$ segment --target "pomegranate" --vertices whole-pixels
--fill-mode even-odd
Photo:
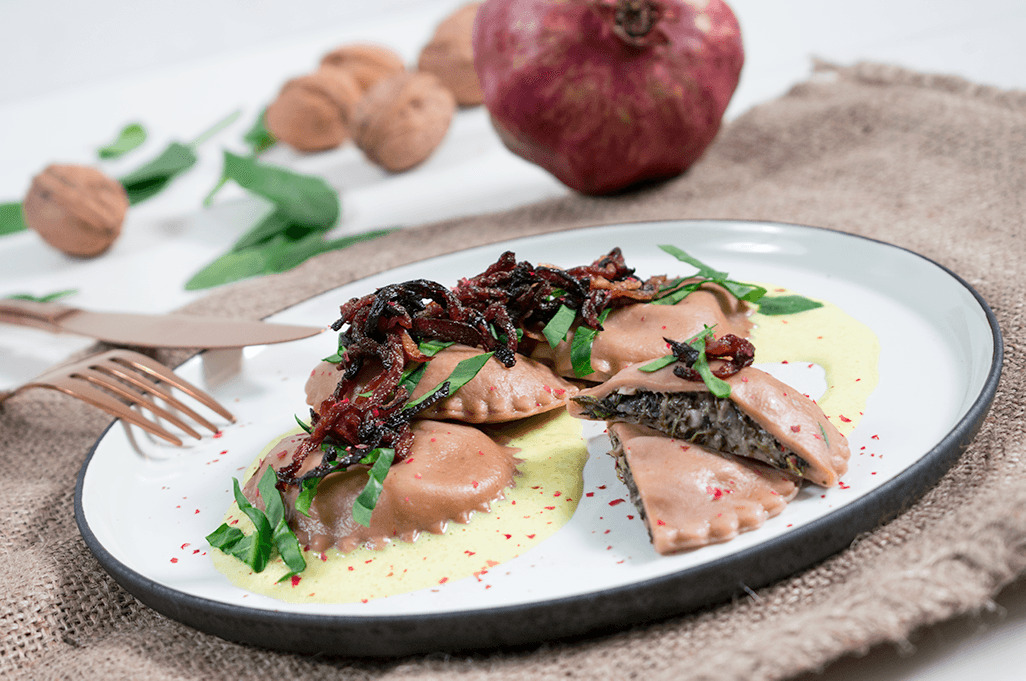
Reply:
[[[473,37],[475,67],[483,90],[483,98],[499,136],[512,152],[548,170],[567,186],[587,194],[608,194],[645,181],[676,176],[694,164],[714,138],[738,81],[744,59],[739,26],[731,9],[721,0],[486,0],[478,11]]]

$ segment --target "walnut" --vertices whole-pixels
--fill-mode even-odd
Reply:
[[[454,96],[435,75],[415,72],[405,72],[379,82],[366,93],[357,108],[353,129],[354,141],[371,161],[393,172],[404,171],[424,161],[441,142],[448,130],[456,108]]]
[[[92,167],[73,165],[51,165],[34,178],[23,204],[23,214],[26,225],[38,233],[47,243],[69,255],[83,257],[94,257],[106,251],[119,236],[129,203],[126,191],[120,183]]]
[[[386,47],[370,44],[350,44],[341,46],[324,56],[321,61],[321,66],[341,68],[349,72],[356,80],[364,92],[380,80],[397,74],[405,70],[403,59],[395,52]]]
[[[474,22],[480,2],[475,2],[461,7],[439,24],[432,39],[421,51],[418,62],[418,70],[436,74],[446,86],[452,90],[459,104],[465,106],[476,105],[482,103],[483,97],[473,61],[472,34]]]
[[[349,126],[362,91],[354,77],[348,72],[333,68],[322,68],[316,72],[293,79],[285,83],[276,99],[267,109],[264,120],[267,128],[278,139],[300,151],[321,151],[338,147],[350,137]]]

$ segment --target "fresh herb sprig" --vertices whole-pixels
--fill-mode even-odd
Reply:
[[[272,468],[268,467],[258,483],[258,490],[265,507],[264,512],[251,504],[242,493],[238,480],[233,477],[233,493],[240,510],[251,520],[255,528],[253,533],[247,535],[237,528],[224,523],[206,538],[210,545],[241,560],[257,572],[263,572],[276,548],[290,572],[281,579],[288,578],[305,570],[306,566],[298,540],[287,524],[283,502],[276,487],[277,477]]]
[[[726,398],[730,396],[731,389],[728,383],[714,375],[709,365],[705,350],[707,340],[712,337],[713,327],[706,325],[704,330],[686,341],[686,345],[690,346],[695,352],[689,355],[690,367],[696,370],[712,394],[720,398]],[[676,354],[670,354],[640,367],[639,370],[647,373],[657,371],[680,360]]]

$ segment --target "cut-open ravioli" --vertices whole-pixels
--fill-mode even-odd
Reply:
[[[633,423],[651,427],[673,437],[692,442],[720,451],[756,459],[824,486],[834,486],[847,470],[850,453],[847,441],[814,401],[765,372],[748,366],[726,380],[730,387],[730,398],[716,398],[702,381],[687,381],[674,374],[672,365],[653,372],[644,372],[636,365],[623,370],[607,382],[571,397],[570,413],[578,418]]]
[[[685,339],[702,332],[706,325],[714,327],[714,334],[717,338],[730,333],[743,338],[749,335],[751,324],[748,319],[749,307],[729,294],[726,290],[715,284],[707,283],[675,305],[634,304],[612,310],[592,343],[591,365],[595,372],[582,377],[589,381],[599,382],[607,380],[628,365],[657,358],[667,354],[667,345],[664,338]],[[535,359],[552,365],[557,374],[573,377],[574,373],[571,357],[571,350],[574,331],[570,330],[567,339],[553,348],[542,341],[530,355]]]
[[[565,406],[569,397],[577,392],[578,388],[555,374],[549,367],[518,354],[515,365],[508,368],[493,357],[488,360],[474,378],[449,397],[434,404],[419,415],[425,418],[454,420],[470,423],[503,423],[539,414]],[[440,352],[430,360],[411,397],[417,399],[447,379],[460,361],[483,353],[481,349],[455,344]],[[315,368],[307,382],[307,403],[316,410],[324,400],[333,393],[341,373],[333,364],[323,362]]]
[[[415,438],[411,455],[390,468],[367,528],[352,517],[353,503],[368,481],[367,466],[356,466],[345,472],[331,473],[321,481],[306,516],[294,508],[300,489],[289,485],[283,494],[288,519],[301,545],[313,551],[322,551],[334,545],[344,553],[363,545],[378,549],[396,538],[413,542],[422,531],[443,534],[449,522],[468,523],[474,511],[490,511],[490,503],[503,497],[503,490],[513,485],[517,461],[514,449],[499,445],[478,429],[466,425],[418,419],[410,425]],[[244,487],[244,495],[261,508],[257,485],[268,465],[278,470],[292,461],[292,455],[305,436],[292,434],[273,447]],[[298,478],[321,463],[322,452],[317,450],[308,456],[297,474]]]
[[[631,499],[646,523],[654,548],[663,555],[730,540],[740,533],[760,527],[769,518],[778,514],[798,492],[800,482],[793,476],[750,459],[714,452],[699,445],[668,437],[657,431],[633,424],[611,423],[608,429],[619,474],[629,489]]]

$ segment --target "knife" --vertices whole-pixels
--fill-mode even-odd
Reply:
[[[116,344],[153,348],[229,348],[285,342],[313,336],[327,329],[318,327],[289,325],[177,314],[155,315],[128,313],[112,313],[87,311],[57,303],[10,299],[1,299],[0,304],[0,322],[34,327],[57,333],[62,332],[90,337]]]

